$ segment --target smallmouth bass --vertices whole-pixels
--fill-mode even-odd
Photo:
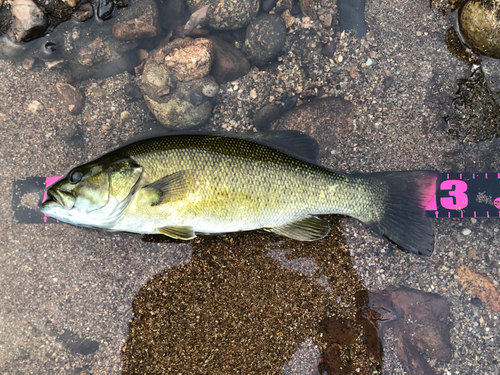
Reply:
[[[164,136],[142,140],[117,149],[90,162],[74,168],[65,176],[47,189],[47,198],[41,205],[41,212],[70,224],[113,231],[123,231],[144,234],[160,233],[173,238],[188,240],[199,234],[214,234],[261,229],[302,241],[311,241],[325,237],[330,229],[328,224],[314,215],[329,214],[343,214],[356,218],[408,251],[422,255],[431,255],[433,248],[433,232],[429,219],[424,216],[424,209],[435,193],[436,173],[426,171],[392,172],[352,175],[341,174],[307,161],[301,157],[301,148],[307,147],[303,135],[286,131],[273,134],[274,140],[267,140],[260,134],[193,134]],[[283,144],[289,145],[290,152],[283,152]]]

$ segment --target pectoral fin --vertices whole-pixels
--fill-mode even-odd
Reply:
[[[267,228],[268,231],[300,241],[312,241],[320,239],[326,236],[330,232],[330,227],[328,223],[318,218],[310,216],[303,219],[298,220],[279,227]]]
[[[154,197],[152,200],[151,205],[157,205],[163,202],[174,201],[185,198],[190,192],[194,192],[195,187],[199,184],[197,182],[198,180],[196,172],[197,171],[186,170],[180,171],[164,177],[142,188],[152,191],[154,193]]]
[[[170,227],[165,227],[157,228],[154,230],[166,236],[171,237],[177,239],[188,240],[196,237],[196,233],[195,235],[193,228],[189,226],[168,226]]]

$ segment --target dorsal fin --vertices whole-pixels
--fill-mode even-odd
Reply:
[[[279,131],[249,133],[220,133],[220,135],[248,140],[268,146],[277,149],[290,155],[309,162],[315,162],[319,151],[319,147],[317,143],[314,139],[303,133],[295,130],[281,130]]]

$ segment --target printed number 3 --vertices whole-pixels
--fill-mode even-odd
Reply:
[[[449,190],[449,197],[444,197],[440,198],[440,202],[442,206],[446,209],[454,210],[461,209],[465,208],[468,204],[468,197],[465,193],[467,189],[467,183],[463,181],[459,180],[446,180],[441,183],[440,188],[442,190]]]

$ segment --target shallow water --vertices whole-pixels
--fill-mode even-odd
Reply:
[[[32,177],[56,176],[157,127],[142,100],[132,100],[123,92],[132,77],[126,74],[72,83],[87,95],[84,113],[72,117],[57,97],[55,84],[69,77],[66,71],[49,69],[42,61],[26,71],[20,61],[0,60],[0,159],[2,163],[0,205],[2,209],[0,260],[0,373],[91,373],[146,372],[211,373],[218,372],[310,374],[341,368],[345,371],[383,371],[387,373],[498,373],[500,281],[499,218],[433,219],[437,242],[431,258],[404,253],[354,219],[328,216],[333,232],[321,242],[301,243],[257,232],[202,237],[186,242],[148,238],[146,243],[137,235],[104,232],[54,223],[24,223],[41,219],[35,215],[16,217],[16,213],[33,208],[41,197],[41,189],[21,189],[22,180],[33,187]],[[441,172],[500,172],[497,141],[466,145],[449,136],[442,118],[450,111],[458,80],[471,74],[467,65],[448,54],[443,35],[450,21],[428,5],[388,1],[373,1],[366,4],[368,35],[360,41],[349,34],[337,39],[337,50],[317,80],[323,80],[323,95],[342,97],[352,103],[353,111],[344,128],[334,127],[335,121],[322,125],[329,130],[328,148],[320,152],[320,164],[342,172],[431,169]],[[253,71],[236,82],[223,85],[208,129],[248,130],[254,111],[280,93],[271,86],[292,94],[304,68],[297,56],[284,54],[280,59],[283,75]],[[383,356],[379,364],[380,344],[373,334],[373,326],[382,337]],[[247,96],[252,88],[263,94],[254,100]],[[497,61],[487,61],[489,71],[499,69]],[[297,27],[297,33],[309,34],[309,29]],[[289,40],[284,48],[294,50]]]

